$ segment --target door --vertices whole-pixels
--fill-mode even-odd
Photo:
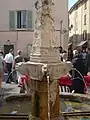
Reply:
[[[8,51],[11,49],[15,50],[14,49],[14,45],[4,45],[4,55],[5,55],[10,52]]]

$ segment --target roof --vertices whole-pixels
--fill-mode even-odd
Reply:
[[[69,13],[70,13],[80,4],[85,1],[88,1],[86,0],[79,0],[70,8]]]

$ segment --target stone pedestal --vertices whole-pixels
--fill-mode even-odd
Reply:
[[[48,106],[48,88],[47,81],[41,82],[37,82],[37,80],[35,84],[37,84],[38,89],[39,90],[35,91],[35,95],[33,99],[32,99],[34,103],[33,105],[33,109],[32,114],[34,116],[36,116],[36,118],[40,118],[40,120],[49,120],[49,116],[48,115],[50,111],[50,120],[58,120],[59,114],[60,116],[59,109],[60,106],[59,105],[60,101],[59,96],[59,91],[58,87],[59,88],[56,80],[56,86],[55,91],[50,90],[50,92],[53,92],[49,94],[51,95],[51,98],[49,99],[52,99],[52,101],[50,100],[49,104],[50,106],[50,110],[47,109],[49,109]],[[52,84],[52,82],[49,83]]]

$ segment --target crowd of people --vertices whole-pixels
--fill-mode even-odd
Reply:
[[[90,73],[90,48],[82,49],[83,50],[78,49],[74,50],[74,51],[70,49],[68,49],[68,52],[61,47],[59,47],[60,54],[61,58],[61,61],[65,62],[66,61],[71,61],[72,63],[74,68],[75,68],[80,72],[82,76],[84,76]],[[6,81],[6,83],[11,83],[13,81],[14,83],[11,72],[15,70],[15,67],[16,63],[17,63],[25,61],[24,57],[22,55],[22,51],[20,50],[17,51],[17,55],[15,57],[13,54],[13,50],[11,49],[8,54],[7,53],[4,57],[4,54],[1,50],[0,53],[0,81],[4,81],[3,80],[4,78],[4,74],[5,72],[8,73]],[[73,77],[81,77],[76,73],[75,72]],[[70,71],[70,75],[72,76],[73,75],[72,71]],[[1,82],[0,83],[0,89],[1,87]],[[81,87],[83,86],[81,85],[80,85]],[[81,82],[80,84],[82,84]],[[76,84],[77,86],[77,83]]]
[[[72,81],[73,85],[71,86],[75,87],[73,89],[77,90],[74,92],[79,93],[77,92],[82,93],[84,93],[84,88],[85,84],[83,80],[84,76],[90,75],[90,48],[86,48],[78,49],[75,50],[69,49],[68,52],[62,49],[64,48],[60,47],[61,62],[62,60],[63,62],[66,61],[71,61],[72,65],[73,65],[74,71],[73,70],[69,71],[69,73],[72,77],[73,79],[73,83]]]
[[[71,61],[73,65],[73,67],[77,69],[83,76],[90,72],[90,48],[78,49],[74,50],[68,49],[68,53],[65,49],[64,51],[62,47],[60,47],[59,52],[60,50],[61,60],[61,61],[65,62],[63,61]]]
[[[0,89],[1,87],[1,82],[3,81],[4,77],[4,73],[5,73],[9,74],[7,75],[7,79],[6,80],[5,79],[6,83],[10,83],[14,81],[13,80],[11,72],[15,70],[15,64],[21,62],[25,61],[23,56],[22,55],[22,51],[20,50],[17,51],[17,54],[14,58],[13,51],[14,50],[10,49],[8,55],[7,53],[4,57],[4,54],[1,50],[0,53]]]

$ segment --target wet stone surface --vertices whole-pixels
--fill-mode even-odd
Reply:
[[[16,94],[18,94],[20,91],[20,89],[17,84],[13,83],[9,84],[7,84],[4,82],[2,82],[2,93],[3,97],[5,97],[9,95]]]

